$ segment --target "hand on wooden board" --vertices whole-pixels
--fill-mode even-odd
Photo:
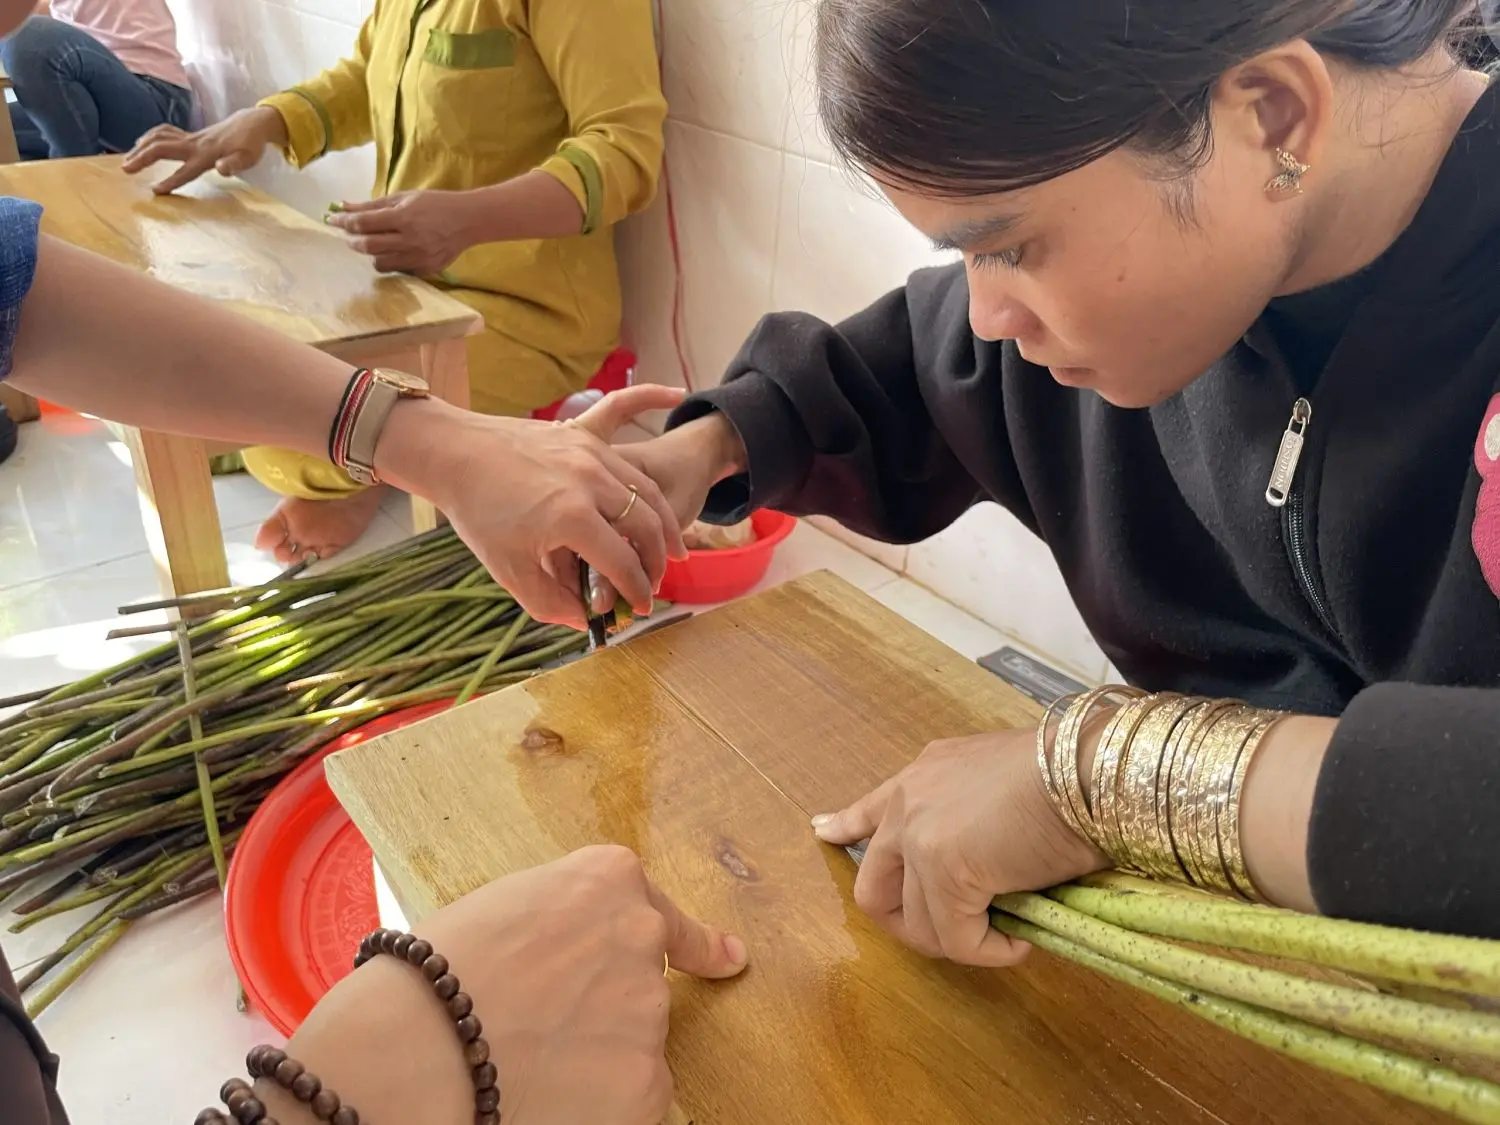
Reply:
[[[164,160],[181,161],[181,166],[152,187],[157,194],[167,194],[191,182],[212,169],[229,176],[241,174],[257,165],[269,145],[285,146],[287,138],[285,122],[277,110],[267,107],[255,107],[237,112],[221,122],[197,132],[187,132],[173,125],[159,125],[141,137],[122,162],[123,171],[133,174],[141,172]]]
[[[990,927],[989,905],[996,894],[1045,889],[1108,866],[1108,861],[1067,827],[1047,797],[1036,762],[1036,733],[1021,729],[931,743],[912,765],[846,809],[814,819],[815,833],[826,842],[846,846],[870,840],[855,886],[855,901],[881,927],[922,954],[991,968],[1016,964],[1030,948]]]
[[[507,1125],[586,1121],[599,1125],[658,1125],[671,1107],[674,1083],[665,1058],[670,999],[663,958],[677,971],[714,979],[736,976],[748,961],[742,941],[687,916],[649,882],[636,855],[620,847],[594,847],[487,885],[428,918],[413,931],[447,959],[482,1024],[503,1098]],[[409,966],[378,956],[331,991],[293,1037],[286,1050],[355,1107],[379,1107],[380,1118],[422,1124],[472,1119],[475,1083],[453,1031],[453,1018],[435,999],[430,985]],[[298,1120],[295,1106],[278,1102],[279,1091],[266,1090],[265,1105],[278,1120]]]
[[[358,252],[370,256],[380,272],[400,272],[421,276],[436,275],[454,262],[469,246],[465,193],[435,190],[416,190],[396,193],[371,200],[333,205],[324,222],[349,234],[349,245]]]

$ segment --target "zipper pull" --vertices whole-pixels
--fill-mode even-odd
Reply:
[[[1304,445],[1306,431],[1311,422],[1312,410],[1310,402],[1305,398],[1298,398],[1294,404],[1290,421],[1283,435],[1265,496],[1266,502],[1274,508],[1284,507],[1289,498],[1292,484]]]

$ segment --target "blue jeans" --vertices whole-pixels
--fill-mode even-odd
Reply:
[[[156,78],[133,73],[101,43],[83,30],[47,17],[33,16],[17,31],[0,42],[0,61],[12,82],[17,101],[8,105],[19,151],[23,159],[61,158],[127,151],[141,135],[157,125],[168,123],[187,128],[192,105],[191,91]]]

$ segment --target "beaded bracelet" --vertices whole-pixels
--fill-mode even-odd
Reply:
[[[380,954],[397,957],[420,971],[454,1021],[475,1090],[475,1125],[500,1125],[498,1069],[490,1059],[490,1050],[470,997],[463,992],[446,959],[433,951],[431,944],[408,933],[381,928],[364,937],[353,965],[357,969]],[[361,1116],[300,1063],[281,1050],[266,1044],[251,1049],[245,1062],[251,1078],[274,1082],[308,1108],[319,1121],[334,1125],[360,1125]],[[247,1082],[233,1078],[221,1088],[220,1097],[228,1113],[215,1108],[202,1110],[194,1125],[279,1125]]]

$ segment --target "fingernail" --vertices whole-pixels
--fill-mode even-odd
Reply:
[[[812,818],[811,824],[815,834],[821,838],[832,825],[835,819],[835,814],[819,814]]]
[[[341,213],[344,209],[343,204],[336,201],[328,204],[327,210],[331,213]]]
[[[748,957],[748,951],[743,941],[738,936],[730,934],[724,937],[723,944],[724,952],[732,964],[737,966],[746,964]]]
[[[326,214],[322,217],[322,222],[326,225],[331,225],[332,213]]]

